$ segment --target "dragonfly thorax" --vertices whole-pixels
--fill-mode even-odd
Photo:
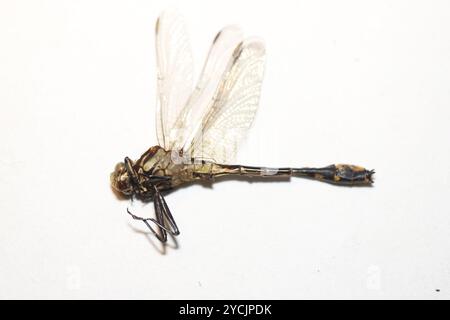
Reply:
[[[165,172],[170,172],[170,153],[158,146],[154,146],[144,153],[137,161],[133,161],[126,157],[124,161],[117,164],[114,171],[110,176],[112,188],[116,191],[125,196],[138,196],[144,198],[152,198],[155,192],[155,188],[161,191],[172,189],[172,177]]]

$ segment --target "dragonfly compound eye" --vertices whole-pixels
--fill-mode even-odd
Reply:
[[[131,185],[129,176],[124,163],[120,161],[115,167],[115,169],[113,173],[112,172],[110,177],[111,181],[111,184],[114,190],[115,190],[125,195],[131,195],[132,191],[133,190]]]

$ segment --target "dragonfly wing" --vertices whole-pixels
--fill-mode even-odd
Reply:
[[[223,76],[209,105],[207,112],[203,115],[200,127],[191,141],[188,149],[191,157],[206,159],[221,163],[230,163],[235,157],[238,146],[250,128],[255,116],[258,107],[264,71],[265,59],[265,48],[263,43],[256,39],[247,39],[239,44],[234,51]]]
[[[170,150],[181,150],[186,151],[185,145],[187,141],[191,141],[200,127],[204,117],[210,107],[216,91],[227,69],[234,50],[243,39],[243,35],[240,29],[235,26],[227,26],[220,31],[214,39],[209,51],[206,61],[195,88],[183,109],[180,113],[176,123],[171,132],[172,139],[171,140]]]
[[[185,105],[192,91],[193,85],[193,61],[189,38],[187,33],[187,29],[183,19],[179,14],[173,11],[165,11],[159,17],[156,24],[156,47],[157,69],[157,80],[158,92],[156,114],[156,119],[157,137],[159,145],[167,150],[170,146],[171,136],[170,138],[171,130],[174,126],[179,113]]]

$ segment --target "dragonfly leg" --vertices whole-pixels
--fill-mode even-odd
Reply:
[[[176,223],[165,200],[161,193],[159,191],[155,193],[156,197],[161,204],[162,208],[162,212],[164,216],[164,217],[168,222],[170,226],[170,233],[175,236],[180,234],[180,232]]]
[[[161,238],[160,241],[162,242],[166,242],[167,240],[167,235],[164,217],[164,214],[161,201],[160,200],[155,194],[154,202],[154,206],[156,215],[157,224],[159,228]]]
[[[155,186],[154,189],[154,206],[156,217],[156,219],[152,218],[145,218],[134,215],[127,207],[127,213],[132,216],[133,219],[143,221],[144,223],[149,229],[161,242],[165,243],[167,240],[167,233],[176,236],[180,234],[180,232],[176,223],[164,198]],[[159,228],[159,233],[150,225],[149,221],[151,222]],[[166,226],[166,219],[169,226],[170,227]]]
[[[127,209],[127,213],[132,216],[133,219],[138,220],[145,222],[150,221],[156,225],[160,228],[161,228],[173,235],[177,235],[180,233],[176,234],[166,227],[162,225],[156,220],[152,218],[145,218],[138,216],[137,216],[130,212],[128,208]],[[149,226],[150,230],[154,232],[154,229]]]
[[[158,221],[152,218],[145,218],[137,216],[130,212],[128,208],[127,209],[127,213],[132,216],[133,219],[142,221],[148,228],[152,233],[159,241],[164,242],[166,241],[163,236],[161,236],[158,232],[154,230],[148,221],[150,221],[160,228],[161,229],[165,229],[165,227],[161,225]]]

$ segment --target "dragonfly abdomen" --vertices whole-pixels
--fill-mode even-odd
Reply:
[[[372,170],[366,170],[365,168],[353,165],[340,164],[319,168],[311,168],[307,167],[299,168],[276,168],[260,167],[237,165],[215,165],[217,166],[213,176],[217,177],[227,175],[239,175],[253,177],[291,177],[291,176],[312,178],[313,179],[340,185],[369,185],[373,183],[372,176],[375,172]]]

